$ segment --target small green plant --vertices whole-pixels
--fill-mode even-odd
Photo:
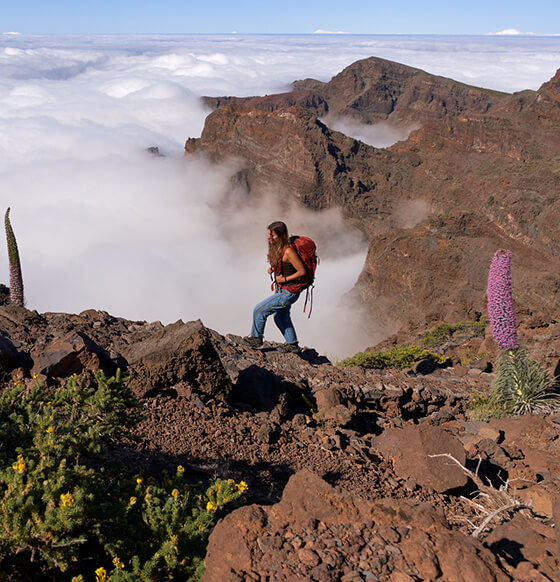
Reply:
[[[501,400],[497,391],[493,390],[486,394],[476,393],[470,400],[467,406],[467,415],[470,420],[481,421],[487,422],[493,418],[501,418],[508,415],[508,411],[502,400]]]
[[[398,345],[384,351],[360,352],[353,356],[342,361],[341,366],[360,366],[366,368],[373,368],[377,369],[390,368],[404,369],[423,359],[428,359],[440,365],[446,363],[448,359],[446,356],[414,344]]]
[[[543,412],[555,406],[560,406],[560,395],[554,392],[554,380],[543,367],[540,363],[530,358],[526,348],[521,346],[514,350],[502,350],[498,355],[495,380],[493,386],[501,402],[507,411],[512,414],[523,414],[533,412]]]
[[[24,306],[24,296],[23,279],[17,243],[9,218],[10,208],[8,208],[5,215],[5,228],[7,241],[10,277],[10,299],[13,304],[20,306]]]
[[[0,397],[0,571],[7,565],[29,575],[61,580],[88,580],[120,582],[151,581],[156,579],[199,580],[203,569],[207,540],[217,517],[241,502],[248,485],[217,479],[206,486],[188,484],[183,466],[177,467],[174,475],[157,479],[130,474],[111,453],[111,446],[134,438],[133,429],[140,420],[138,403],[120,375],[110,378],[101,373],[91,375],[75,376],[57,387],[49,388],[37,382],[6,387]]]
[[[488,323],[488,319],[484,317],[477,321],[472,321],[460,322],[453,324],[443,322],[437,325],[433,328],[419,337],[417,343],[422,346],[427,347],[434,347],[442,344],[449,340],[457,331],[472,331],[475,335],[482,336]]]

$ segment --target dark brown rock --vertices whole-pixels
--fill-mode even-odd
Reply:
[[[103,368],[103,364],[108,364],[108,359],[102,349],[86,335],[80,332],[72,331],[64,336],[44,345],[39,344],[32,349],[30,355],[33,361],[32,374],[42,374],[49,377],[62,378],[81,373],[86,370],[99,370]]]
[[[219,357],[210,339],[210,334],[199,320],[187,323],[179,322],[169,325],[146,338],[123,349],[122,353],[127,363],[127,370],[131,377],[129,385],[136,394],[142,396],[156,393],[161,389],[173,387],[175,383],[186,382],[197,390],[211,396],[226,399],[233,388]]]
[[[9,338],[1,334],[0,335],[0,375],[10,371],[17,366],[21,358],[20,357],[17,350]]]

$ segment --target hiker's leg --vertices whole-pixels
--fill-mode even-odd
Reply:
[[[250,336],[255,337],[263,338],[267,318],[280,309],[282,309],[287,305],[291,305],[289,296],[293,295],[286,291],[279,290],[269,297],[258,304],[254,309],[252,326]]]
[[[296,344],[298,340],[291,317],[291,306],[298,298],[300,294],[294,294],[287,292],[283,292],[288,294],[285,298],[284,307],[274,312],[274,320],[277,326],[283,335],[287,344]]]

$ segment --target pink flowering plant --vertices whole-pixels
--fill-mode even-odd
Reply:
[[[511,277],[511,251],[497,250],[493,257],[489,271],[487,295],[489,319],[493,336],[501,350],[497,357],[496,374],[490,399],[492,410],[500,410],[507,414],[519,414],[550,410],[559,404],[559,396],[554,390],[554,381],[538,362],[530,358],[526,348],[520,345],[517,332]]]
[[[490,266],[487,291],[488,313],[493,337],[500,348],[506,350],[518,348],[520,344],[518,339],[511,281],[511,251],[498,250],[494,255]]]

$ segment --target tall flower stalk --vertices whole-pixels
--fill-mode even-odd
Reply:
[[[501,349],[497,359],[496,372],[491,398],[500,403],[507,412],[515,414],[544,410],[559,403],[559,396],[554,391],[554,381],[543,367],[537,362],[531,359],[526,349],[520,344],[517,332],[511,280],[511,251],[498,250],[493,257],[489,272],[487,294],[489,319],[494,340]]]
[[[511,251],[498,250],[494,255],[490,266],[487,291],[488,309],[489,318],[493,336],[497,344],[501,349],[510,350],[519,348],[519,339],[518,339],[511,281]]]
[[[10,280],[10,299],[13,304],[20,306],[24,306],[24,293],[22,272],[16,239],[10,222],[9,216],[10,208],[8,208],[5,215],[5,226],[7,241],[9,262]]]

